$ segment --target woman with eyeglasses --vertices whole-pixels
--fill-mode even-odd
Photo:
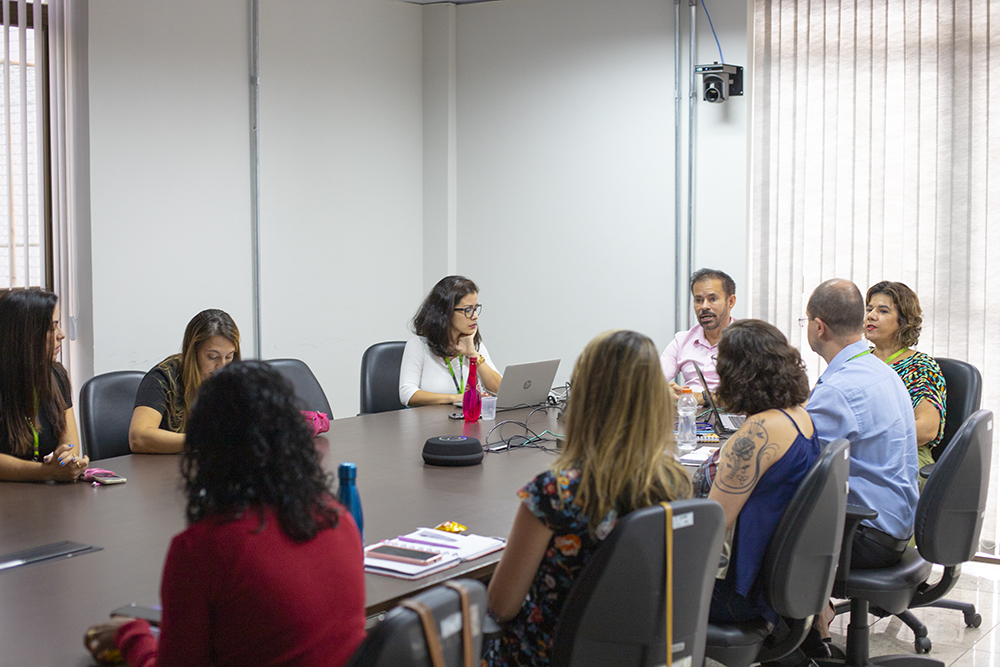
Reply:
[[[413,319],[414,335],[406,344],[400,368],[399,393],[401,403],[408,406],[447,404],[461,401],[464,393],[471,359],[477,359],[478,377],[481,387],[492,393],[497,393],[502,377],[494,368],[478,328],[478,318],[483,306],[478,301],[478,288],[474,282],[462,276],[448,276],[438,282],[424,300]]]

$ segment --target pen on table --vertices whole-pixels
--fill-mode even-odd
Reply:
[[[435,531],[429,528],[426,532],[421,528],[417,534],[421,537],[448,542],[457,542],[458,540],[454,538],[446,536],[441,533],[444,531]]]
[[[411,543],[432,546],[441,548],[454,549],[460,549],[457,546],[449,545],[404,537],[400,537],[396,539],[404,542]]]

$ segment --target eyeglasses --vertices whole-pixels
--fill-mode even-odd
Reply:
[[[811,318],[807,317],[797,319],[801,328],[806,328]]]
[[[459,312],[463,312],[466,317],[470,319],[474,316],[478,316],[482,310],[482,304],[476,304],[478,305],[456,308],[454,308],[454,311]]]

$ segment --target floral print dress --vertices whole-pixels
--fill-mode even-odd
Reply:
[[[579,469],[542,472],[518,492],[521,501],[544,525],[555,532],[518,615],[504,626],[502,637],[490,646],[483,663],[490,667],[509,666],[540,666],[549,664],[555,626],[571,588],[590,557],[615,526],[618,514],[612,509],[591,536],[588,520],[581,507],[574,503],[580,480]]]

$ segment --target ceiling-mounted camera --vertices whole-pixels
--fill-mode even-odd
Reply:
[[[709,65],[697,65],[694,70],[703,77],[703,100],[712,103],[722,103],[730,96],[743,96],[743,66],[716,63]]]

